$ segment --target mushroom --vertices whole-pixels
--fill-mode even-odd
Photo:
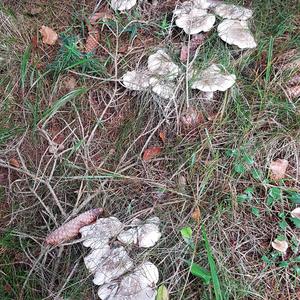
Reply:
[[[194,81],[192,85],[192,89],[197,89],[203,92],[206,99],[212,99],[213,97],[213,93],[216,91],[225,91],[234,85],[234,84],[236,80],[236,76],[233,74],[223,74],[218,66],[214,64],[212,64],[212,65],[199,74],[198,78]]]
[[[117,290],[113,297],[107,299],[122,300],[154,300],[156,296],[155,284],[157,284],[159,277],[158,271],[156,266],[150,262],[145,262],[138,267],[130,274],[126,275],[122,278]],[[98,293],[99,296],[99,290]]]
[[[108,256],[110,252],[110,246],[107,244],[103,246],[103,247],[92,250],[92,251],[88,256],[84,257],[84,262],[87,269],[92,273],[94,273],[98,267],[98,266],[103,258]]]
[[[145,90],[149,87],[150,83],[149,81],[150,77],[145,73],[140,71],[127,71],[123,76],[123,83],[125,87],[131,90],[141,91]]]
[[[93,281],[94,284],[98,285],[102,285],[106,283],[110,283],[113,280],[118,278],[125,273],[130,270],[133,266],[133,261],[128,255],[123,246],[116,248],[111,250],[107,256],[101,259],[97,267]]]
[[[285,254],[288,248],[288,244],[287,241],[283,240],[276,239],[271,243],[273,248],[278,251],[282,253],[283,254]]]
[[[212,28],[214,24],[216,19],[214,15],[210,14],[209,15],[205,9],[195,8],[194,8],[188,13],[184,13],[178,16],[175,22],[177,26],[181,28],[188,34],[196,34],[202,32],[207,32]]]
[[[138,0],[111,0],[111,7],[115,10],[120,10],[120,11],[132,9],[131,8],[136,5],[137,1]]]
[[[138,246],[142,248],[148,248],[154,246],[161,236],[161,233],[158,226],[156,224],[148,223],[149,224],[145,224],[139,228],[138,229]]]
[[[116,299],[114,298],[117,292],[118,288],[118,283],[116,282],[113,283],[111,283],[103,284],[103,285],[99,287],[98,292],[98,296],[103,300]]]
[[[165,76],[167,80],[171,80],[177,77],[179,73],[179,67],[173,62],[172,61],[170,57],[164,50],[160,49],[155,53],[153,54],[148,57],[148,67],[149,71],[156,75]]]
[[[174,94],[176,89],[176,85],[172,82],[164,80],[160,80],[160,79],[155,77],[151,77],[150,79],[150,83],[152,87],[152,91],[159,96],[164,99],[170,99],[174,97]]]
[[[270,178],[275,181],[277,181],[284,178],[289,164],[288,160],[284,159],[277,159],[272,161],[271,161],[269,169],[270,169]]]
[[[219,24],[217,30],[220,38],[227,43],[231,45],[235,45],[242,49],[251,48],[255,48],[257,45],[251,32],[246,21],[234,20],[224,20],[223,22]]]
[[[97,220],[94,224],[80,228],[80,232],[84,240],[82,244],[86,247],[90,247],[93,249],[101,248],[105,246],[108,242],[110,238],[115,236],[123,229],[123,225],[117,218],[113,217],[107,218],[101,218]]]
[[[292,212],[291,210],[291,216],[294,218],[300,219],[300,207],[295,208]]]
[[[120,233],[117,238],[121,242],[128,245],[132,244],[136,244],[142,248],[148,248],[154,246],[161,236],[161,231],[160,233],[159,227],[160,221],[158,217],[151,217],[146,220],[144,224],[141,220],[137,219],[131,223],[132,228],[129,229]]]
[[[245,8],[241,6],[237,6],[232,4],[218,4],[215,8],[214,12],[219,16],[228,19],[234,19],[243,20],[247,20],[252,17],[253,13],[252,10]]]

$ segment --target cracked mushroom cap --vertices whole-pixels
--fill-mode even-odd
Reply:
[[[97,266],[94,277],[93,282],[96,285],[102,285],[108,283],[124,274],[132,268],[133,268],[133,261],[128,255],[125,249],[122,246],[111,250],[108,256],[102,258]]]
[[[160,219],[155,216],[149,218],[144,222],[138,219],[134,220],[131,224],[132,228],[123,231],[117,236],[118,240],[124,244],[130,245],[131,244],[136,244],[142,248],[148,248],[154,246],[161,237],[161,233],[159,227],[160,223]]]
[[[199,78],[197,80],[193,82],[192,87],[193,89],[197,89],[202,91],[205,92],[226,91],[228,89],[233,86],[236,80],[236,76],[233,74],[223,74],[220,68],[216,65],[214,64],[209,67],[199,74]]]
[[[235,45],[242,49],[253,48],[255,48],[257,45],[253,36],[250,30],[246,21],[234,20],[224,20],[224,21],[220,23],[217,29],[219,37],[224,41],[229,44],[231,45]]]
[[[84,262],[87,269],[92,273],[94,273],[97,269],[103,258],[107,257],[110,253],[110,246],[107,244],[102,247],[97,249],[92,250],[92,251],[88,256],[84,257]]]
[[[132,9],[131,8],[136,5],[137,1],[138,0],[111,0],[111,7],[115,10],[120,10],[120,11]]]
[[[150,85],[150,81],[149,83],[150,78],[146,73],[139,71],[127,71],[123,76],[123,82],[124,86],[130,90],[143,91],[147,89]]]
[[[164,50],[160,49],[155,53],[153,54],[148,57],[148,67],[149,71],[153,73],[155,75],[165,76],[165,79],[171,80],[177,77],[179,73],[179,67],[172,61],[170,57]]]
[[[219,16],[224,18],[227,19],[247,20],[252,17],[253,13],[251,9],[247,9],[247,8],[241,6],[237,6],[232,4],[218,4],[215,8],[214,12]]]
[[[123,229],[123,225],[117,218],[113,217],[107,218],[99,218],[94,224],[82,227],[80,230],[83,240],[83,245],[86,247],[91,247],[92,249],[96,249],[103,248],[108,242],[110,238],[115,236]]]
[[[206,10],[202,9],[194,8],[188,13],[184,13],[178,16],[175,22],[177,26],[181,28],[188,34],[196,34],[202,32],[207,32],[212,29],[216,20],[215,16],[211,14],[208,14]]]
[[[118,291],[112,299],[117,300],[154,300],[156,295],[155,285],[158,281],[159,277],[158,270],[156,266],[150,262],[145,262],[138,267],[130,274],[123,277],[121,281],[119,286]]]
[[[158,78],[153,77],[151,78],[150,79],[150,83],[152,87],[152,91],[159,96],[164,99],[171,99],[174,97],[175,93],[176,87],[175,83],[163,80],[161,80]]]

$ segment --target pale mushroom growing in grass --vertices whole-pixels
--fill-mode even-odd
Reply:
[[[174,63],[170,57],[163,49],[159,49],[156,53],[153,54],[148,57],[148,69],[153,75],[157,75],[164,76],[164,79],[168,80],[172,80],[176,78],[178,76],[179,72],[179,67]]]
[[[224,4],[222,3],[215,6],[214,13],[223,18],[228,19],[247,20],[251,18],[253,14],[252,10],[244,7],[231,4]]]
[[[153,92],[159,96],[164,99],[172,99],[174,96],[176,90],[176,86],[174,82],[163,80],[159,79],[161,78],[151,77],[150,82],[152,89]]]
[[[137,2],[137,0],[111,0],[111,6],[114,10],[125,11],[123,10],[128,10],[135,6]]]
[[[196,34],[202,32],[206,32],[210,31],[213,27],[216,20],[215,16],[211,14],[207,13],[208,12],[204,9],[193,8],[189,13],[183,13],[179,15],[178,16],[175,21],[176,25],[180,28],[181,28],[188,34]]]
[[[226,91],[234,85],[237,77],[233,74],[224,73],[217,65],[213,64],[212,65],[200,73],[194,80],[192,84],[192,89],[197,89],[204,92],[205,98],[209,99],[213,99],[213,93],[217,91]]]
[[[142,264],[134,269],[132,273],[126,275],[118,282],[112,282],[109,284],[105,284],[98,289],[98,295],[101,299],[106,300],[112,299],[117,300],[154,300],[156,296],[156,291],[155,287],[158,281],[159,277],[158,271],[156,266],[150,262],[147,261]]]
[[[229,44],[231,45],[235,45],[242,49],[251,49],[256,47],[257,45],[253,36],[250,30],[246,21],[234,20],[230,20],[226,19],[218,25],[217,29],[219,37],[224,41]]]
[[[291,210],[291,216],[294,218],[296,218],[300,220],[300,207],[295,208],[292,212]]]
[[[276,239],[271,243],[273,248],[278,251],[282,253],[283,254],[285,254],[289,246],[286,240]]]
[[[147,89],[150,85],[150,77],[146,72],[138,71],[127,71],[123,76],[123,82],[124,86],[130,90],[143,91]]]

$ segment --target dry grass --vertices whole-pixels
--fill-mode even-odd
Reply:
[[[165,27],[164,19],[170,26],[172,19],[172,9],[177,1],[167,1],[154,10],[151,1],[146,1],[127,15],[116,15],[112,22],[102,25],[101,41],[94,57],[89,57],[86,64],[70,68],[77,58],[66,52],[60,55],[58,46],[50,47],[38,42],[38,47],[32,46],[28,60],[24,55],[41,25],[46,23],[67,36],[79,37],[79,48],[86,34],[85,21],[95,8],[94,1],[67,1],[63,9],[60,1],[53,1],[45,13],[32,16],[26,12],[36,5],[45,9],[45,1],[32,4],[26,1],[4,3],[0,13],[0,36],[3,42],[0,48],[0,58],[5,61],[0,70],[1,111],[0,126],[0,182],[4,187],[0,191],[1,229],[0,247],[1,299],[80,299],[97,299],[97,291],[84,267],[82,257],[87,253],[77,241],[55,249],[48,249],[43,243],[46,234],[63,222],[80,212],[95,207],[104,207],[107,215],[114,215],[126,222],[137,216],[144,218],[155,214],[161,218],[163,237],[155,247],[145,253],[130,249],[137,262],[146,258],[158,265],[161,280],[168,288],[173,299],[214,299],[213,287],[204,285],[200,279],[192,276],[183,259],[190,259],[193,253],[180,237],[180,228],[190,226],[199,234],[199,225],[205,225],[218,269],[224,299],[299,299],[299,281],[292,261],[287,268],[280,266],[280,262],[295,259],[299,256],[299,233],[290,221],[284,230],[279,227],[279,213],[291,211],[295,206],[289,199],[289,191],[300,192],[299,177],[299,100],[288,99],[283,92],[284,84],[289,75],[281,71],[282,55],[295,50],[299,42],[296,25],[296,1],[290,4],[293,10],[283,9],[284,1],[274,0],[267,25],[262,13],[268,10],[269,5],[255,1],[251,4],[256,12],[253,25],[259,43],[258,50],[244,52],[232,52],[213,34],[209,36],[196,61],[199,67],[218,60],[229,70],[239,74],[237,85],[228,93],[218,95],[212,103],[201,99],[201,94],[185,90],[185,73],[179,80],[176,101],[164,102],[153,94],[130,92],[122,87],[120,78],[125,71],[145,66],[148,56],[158,47],[166,47],[177,62],[181,41],[186,38],[177,28]],[[278,157],[290,160],[287,179],[279,184],[267,180],[270,161]],[[197,128],[187,129],[180,123],[180,115],[185,111],[187,103],[197,108],[206,118]],[[298,243],[285,257],[276,256],[269,243],[280,234]],[[151,146],[163,146],[163,154],[149,163],[142,160],[142,151]],[[199,236],[199,243],[195,261],[204,267],[209,268],[203,242]],[[280,199],[272,206],[266,204],[270,189],[278,186],[282,192]],[[240,202],[238,197],[248,188],[253,188],[252,200]],[[190,217],[196,206],[201,210],[201,224],[196,223]],[[64,148],[53,154],[48,149],[54,142],[63,143]],[[75,78],[77,85],[70,90],[67,83],[70,77]],[[274,263],[269,266],[261,259],[265,255],[274,259]],[[254,165],[243,163],[245,155],[253,157]],[[245,164],[245,170],[240,174],[234,171],[238,164]],[[229,157],[225,152],[237,149],[238,157]],[[13,166],[8,162],[12,157],[18,160],[20,167]],[[158,135],[162,131],[166,132],[166,143],[162,142]],[[262,174],[258,179],[253,176],[254,169]],[[259,217],[253,213],[253,207],[259,211]],[[287,63],[295,57],[286,56]],[[181,63],[182,71],[187,67]]]

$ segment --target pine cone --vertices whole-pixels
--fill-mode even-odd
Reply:
[[[95,208],[81,214],[76,217],[68,222],[64,224],[48,235],[45,240],[46,244],[55,246],[67,241],[70,240],[78,235],[80,229],[84,226],[88,225],[96,220],[97,217],[103,212],[103,208]]]

